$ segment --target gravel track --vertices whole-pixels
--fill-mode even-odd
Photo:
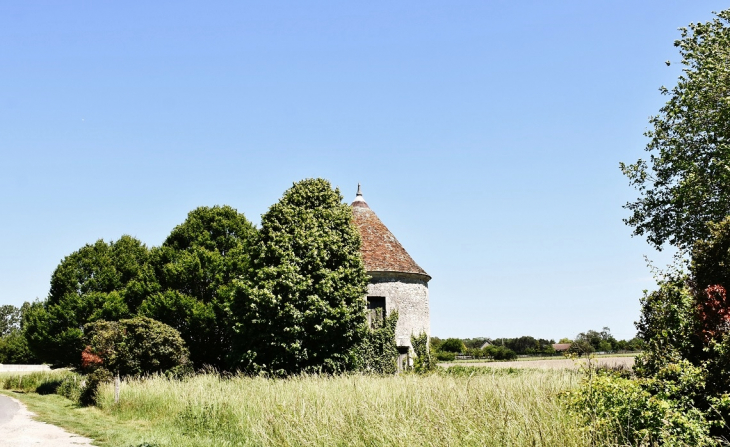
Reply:
[[[53,447],[65,447],[90,446],[93,440],[67,432],[56,426],[34,420],[34,413],[29,412],[21,402],[8,396],[0,395],[0,447],[28,447],[32,446]]]

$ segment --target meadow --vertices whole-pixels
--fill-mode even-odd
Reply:
[[[578,386],[580,371],[455,367],[428,375],[403,374],[395,376],[348,375],[342,376],[299,376],[287,379],[272,379],[242,376],[223,377],[215,373],[201,374],[180,380],[157,377],[126,380],[122,383],[120,403],[114,404],[112,385],[102,386],[98,407],[81,407],[56,394],[43,395],[32,392],[34,386],[42,392],[51,388],[46,382],[58,381],[58,373],[35,373],[24,376],[24,385],[17,382],[18,376],[0,375],[1,388],[22,389],[23,393],[5,391],[22,401],[44,421],[56,424],[76,433],[94,438],[102,446],[368,446],[386,445],[473,446],[586,446],[591,442],[561,402],[560,393]]]

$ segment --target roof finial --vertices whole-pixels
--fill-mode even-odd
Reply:
[[[352,202],[352,206],[355,207],[369,208],[362,195],[361,186],[359,182],[358,184],[358,188],[356,197],[354,201]]]

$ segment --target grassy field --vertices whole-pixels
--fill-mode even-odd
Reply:
[[[39,419],[56,424],[76,433],[94,438],[101,446],[332,446],[424,445],[439,446],[483,445],[504,446],[581,446],[588,442],[560,402],[557,394],[576,386],[581,373],[573,371],[457,367],[429,376],[406,375],[383,377],[354,375],[334,377],[305,376],[282,380],[244,377],[222,378],[213,374],[200,375],[180,381],[159,377],[143,380],[125,381],[122,386],[120,404],[114,404],[112,386],[103,387],[99,408],[80,408],[58,395],[13,394],[39,415]]]
[[[538,361],[561,360],[567,359],[562,353],[561,355],[545,356],[533,356],[519,357],[514,360],[510,360],[510,362],[525,362]],[[629,358],[633,358],[640,354],[638,352],[631,352],[627,353],[605,354],[592,354],[590,357],[595,359],[624,357]],[[497,363],[504,362],[503,360],[495,361],[496,360],[476,359],[466,359],[464,360],[456,359],[452,361],[439,362],[442,363],[454,364],[483,363]]]

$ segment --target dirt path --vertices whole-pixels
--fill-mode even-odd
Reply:
[[[586,359],[575,360],[565,359],[549,360],[516,361],[502,362],[459,362],[439,363],[441,367],[460,366],[480,366],[478,367],[486,366],[496,368],[528,368],[551,369],[576,369],[586,364]],[[634,361],[634,356],[629,357],[600,357],[591,360],[601,366],[606,366],[610,367],[621,366],[628,368],[633,367]]]
[[[93,440],[69,433],[56,426],[33,420],[34,414],[28,411],[22,403],[8,396],[0,395],[0,447],[28,447],[33,446],[54,447],[90,446]]]

